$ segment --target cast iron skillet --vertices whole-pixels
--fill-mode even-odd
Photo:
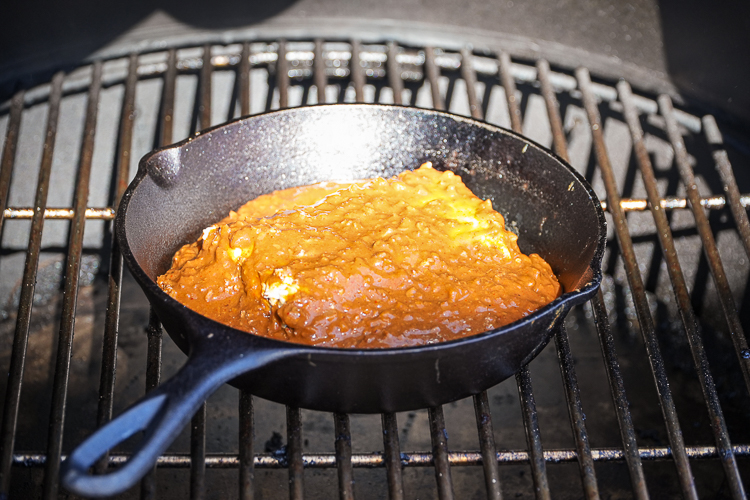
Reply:
[[[186,425],[201,403],[225,382],[271,400],[298,407],[346,413],[394,412],[439,405],[483,391],[515,373],[544,347],[571,307],[584,301],[597,291],[601,278],[600,265],[606,238],[605,220],[600,203],[586,181],[558,157],[528,139],[488,124],[440,112],[381,105],[330,105],[276,111],[235,121],[149,154],[141,160],[138,173],[123,198],[116,220],[116,234],[125,260],[172,339],[190,358],[178,373],[89,437],[65,462],[61,481],[68,490],[84,496],[104,496],[121,492],[137,482]],[[172,255],[180,246],[196,240],[201,231],[250,199],[270,191],[328,180],[349,180],[392,176],[406,169],[414,169],[424,162],[456,172],[479,197],[492,200],[494,207],[505,216],[508,227],[517,228],[521,250],[537,253],[549,262],[566,292],[552,303],[511,325],[459,340],[420,347],[363,350],[309,347],[247,334],[206,318],[178,303],[158,288],[154,279],[168,269]],[[146,434],[138,450],[123,467],[98,477],[87,472],[99,456],[142,429]]]

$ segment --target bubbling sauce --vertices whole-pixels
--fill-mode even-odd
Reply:
[[[506,230],[503,217],[492,209],[491,202],[476,197],[454,173],[434,170],[429,163],[390,179],[379,178],[347,184],[325,183],[277,191],[252,200],[220,222],[205,229],[199,241],[182,247],[174,256],[171,269],[157,279],[159,286],[168,294],[196,312],[240,330],[277,339],[304,344],[354,348],[380,348],[430,344],[476,334],[509,324],[554,300],[562,290],[549,265],[538,255],[523,255],[518,248],[516,235]]]

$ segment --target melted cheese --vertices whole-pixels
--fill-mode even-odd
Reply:
[[[280,191],[258,197],[204,231],[200,240],[177,251],[171,269],[157,281],[168,294],[204,315],[245,331],[301,343],[345,347],[387,347],[433,343],[483,332],[517,320],[560,295],[560,286],[548,265],[537,255],[524,256],[518,249],[516,235],[505,230],[503,217],[492,209],[491,202],[479,199],[453,173],[436,171],[427,164],[414,171],[407,171],[392,179],[376,179],[346,184],[327,183]]]

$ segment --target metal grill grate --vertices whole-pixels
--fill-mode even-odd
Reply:
[[[284,40],[223,46],[190,47],[99,62],[54,77],[50,83],[18,93],[1,108],[5,140],[0,169],[0,222],[3,226],[2,283],[4,306],[2,367],[8,366],[0,441],[0,497],[14,493],[56,498],[60,459],[71,446],[134,399],[143,389],[144,364],[146,391],[159,384],[163,367],[170,372],[182,359],[163,339],[158,320],[133,290],[108,225],[139,157],[149,150],[233,117],[282,107],[323,102],[387,102],[445,109],[498,123],[547,144],[588,177],[607,207],[612,236],[605,269],[611,278],[586,308],[575,310],[555,339],[557,357],[548,349],[512,380],[466,401],[403,415],[384,414],[377,423],[370,417],[335,415],[331,418],[287,407],[285,448],[258,438],[260,425],[279,431],[279,407],[242,392],[237,403],[230,388],[195,414],[190,431],[141,483],[140,498],[189,495],[193,498],[253,497],[328,498],[355,498],[552,496],[552,491],[589,499],[626,492],[639,498],[664,495],[745,497],[742,476],[748,478],[750,354],[736,303],[744,298],[750,249],[749,196],[741,195],[730,160],[742,186],[747,186],[748,146],[726,147],[715,120],[674,109],[670,97],[636,95],[627,83],[593,83],[587,69],[553,71],[546,61],[512,61],[510,56],[382,44]],[[405,451],[404,437],[424,423],[423,438],[409,441],[430,451]],[[99,470],[124,462],[128,444],[100,461]],[[83,293],[98,307],[88,328],[79,303]],[[409,471],[434,468],[434,483]],[[508,396],[517,389],[521,405],[509,410]],[[286,469],[288,481],[258,471]],[[357,440],[378,448],[382,436],[382,451],[364,452]],[[123,320],[146,325],[144,337]],[[45,285],[51,267],[63,278]],[[547,368],[559,366],[562,384]],[[330,438],[321,452],[314,445]],[[588,380],[596,373],[607,382]],[[275,488],[288,483],[288,493]]]

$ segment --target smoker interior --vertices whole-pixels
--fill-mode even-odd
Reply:
[[[614,497],[743,497],[742,481],[748,477],[750,446],[747,344],[745,337],[750,231],[745,213],[750,191],[750,141],[728,133],[710,115],[674,106],[669,98],[579,70],[552,66],[542,60],[512,60],[507,54],[338,40],[267,40],[241,44],[188,47],[115,58],[54,75],[50,82],[20,92],[0,107],[2,242],[0,257],[0,366],[10,374],[0,381],[0,393],[5,395],[0,433],[0,498],[66,497],[58,484],[60,459],[95,429],[177,370],[186,359],[160,328],[112,242],[112,221],[117,202],[143,153],[236,117],[279,108],[328,102],[382,102],[443,109],[513,129],[558,152],[589,180],[606,207],[610,233],[601,295],[572,311],[554,341],[521,373],[480,395],[435,408],[391,415],[336,415],[284,407],[224,386],[211,398],[142,484],[119,498],[449,498]],[[130,440],[107,456],[110,468],[124,461],[137,440]],[[649,210],[649,188],[655,188],[661,210]],[[700,203],[686,187],[693,171]],[[660,246],[659,233],[676,248],[674,255]],[[665,221],[671,231],[657,230],[656,221]]]

